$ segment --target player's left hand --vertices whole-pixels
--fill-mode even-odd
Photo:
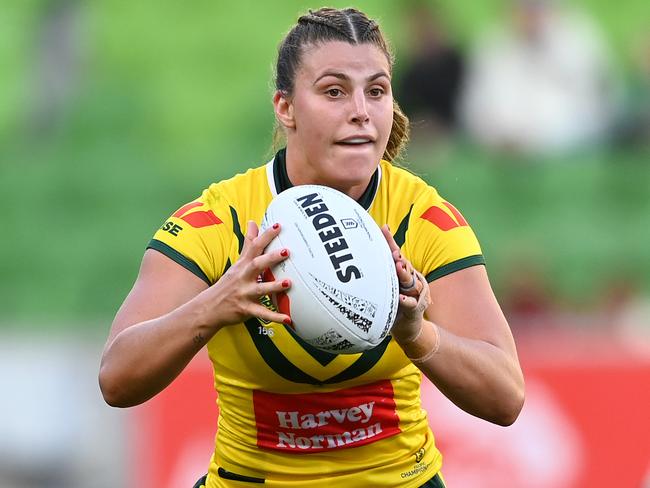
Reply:
[[[415,270],[409,260],[402,256],[400,248],[395,241],[389,229],[388,225],[382,225],[381,230],[391,250],[399,283],[399,290],[401,295],[417,298],[421,294],[423,285],[416,277]]]
[[[421,273],[417,272],[408,259],[402,256],[401,252],[390,231],[388,225],[383,225],[381,230],[391,250],[399,283],[399,307],[395,322],[391,330],[391,334],[399,343],[411,341],[419,335],[422,325],[425,311],[430,303],[430,293],[428,283]]]
[[[407,296],[400,293],[400,303],[395,321],[391,330],[391,334],[399,344],[411,343],[419,337],[424,323],[424,314],[431,302],[430,297],[430,290],[427,282],[423,275],[416,271],[415,274],[416,279],[421,286],[421,294],[417,297]]]

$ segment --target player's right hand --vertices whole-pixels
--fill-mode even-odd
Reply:
[[[260,235],[256,222],[249,221],[243,247],[239,258],[215,284],[207,291],[211,293],[214,300],[206,305],[214,307],[210,312],[220,327],[244,322],[252,317],[256,317],[268,321],[290,324],[291,320],[288,315],[272,311],[261,304],[260,298],[267,295],[288,290],[292,285],[289,279],[269,281],[264,282],[259,279],[264,270],[272,267],[288,258],[289,254],[289,249],[282,249],[265,254],[264,250],[281,231],[280,225],[276,223]]]

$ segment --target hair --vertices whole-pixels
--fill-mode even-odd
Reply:
[[[394,57],[377,23],[358,10],[351,8],[342,9],[322,8],[315,11],[310,10],[299,18],[297,23],[288,33],[279,45],[275,74],[275,89],[290,97],[293,93],[296,74],[301,64],[301,59],[306,47],[319,45],[331,41],[342,41],[354,45],[367,43],[376,46],[385,54],[391,71],[394,63]],[[389,161],[395,160],[403,151],[409,139],[410,125],[408,118],[402,111],[397,102],[393,100],[393,119],[391,131],[383,158]],[[283,139],[283,134],[277,122],[273,139],[274,147],[278,147]]]

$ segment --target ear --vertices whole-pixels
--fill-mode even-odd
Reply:
[[[280,124],[287,129],[291,129],[295,128],[295,121],[294,117],[293,104],[290,98],[282,92],[278,90],[275,93],[273,97],[273,103],[276,117]]]

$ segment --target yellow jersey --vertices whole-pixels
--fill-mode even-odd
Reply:
[[[420,401],[421,372],[408,360],[399,346],[389,336],[378,346],[361,354],[339,355],[321,351],[302,341],[288,326],[252,318],[243,323],[223,328],[206,344],[213,367],[219,414],[215,450],[209,466],[206,488],[245,486],[242,482],[263,483],[271,487],[364,488],[387,486],[417,487],[433,477],[441,468],[442,460]],[[269,163],[209,186],[198,199],[181,207],[158,229],[149,245],[191,271],[212,286],[238,258],[244,243],[243,230],[250,219],[259,224],[272,197],[291,186],[286,169],[285,153],[282,149]],[[462,214],[422,179],[386,161],[381,161],[359,202],[379,225],[389,224],[404,256],[431,282],[454,271],[485,263],[477,239]],[[273,307],[267,297],[264,304]]]

